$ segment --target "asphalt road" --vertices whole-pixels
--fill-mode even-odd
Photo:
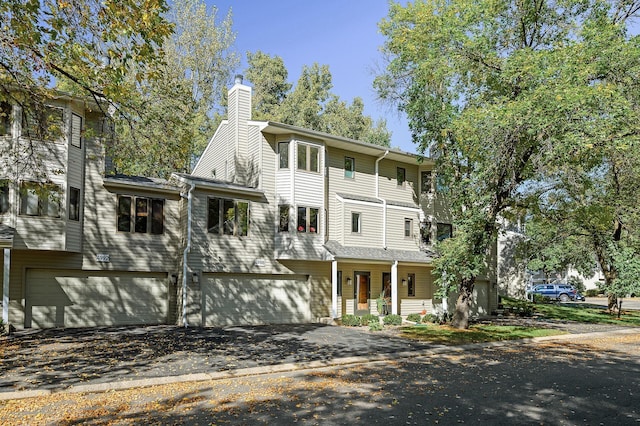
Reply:
[[[254,424],[287,425],[298,423],[312,425],[374,424],[391,425],[471,424],[510,425],[640,425],[640,334],[633,330],[544,340],[481,345],[466,350],[390,361],[367,362],[355,365],[212,381],[184,383],[95,394],[58,394],[37,398],[0,402],[0,424],[225,424],[239,425]]]
[[[632,298],[622,298],[622,309],[635,310],[640,310],[640,298],[636,297]],[[607,298],[603,297],[587,297],[585,302],[574,302],[577,303],[585,303],[592,304],[605,307],[606,308],[608,303]]]

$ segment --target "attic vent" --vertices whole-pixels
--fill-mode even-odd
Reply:
[[[238,73],[235,77],[235,84],[242,84],[243,82],[243,75],[239,74]]]

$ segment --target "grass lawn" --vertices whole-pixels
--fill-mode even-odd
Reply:
[[[589,323],[612,324],[626,326],[640,326],[640,311],[628,310],[622,310],[622,314],[619,320],[616,313],[613,315],[608,313],[603,307],[594,305],[584,304],[566,304],[552,303],[548,304],[540,303],[533,304],[535,314],[541,318]],[[518,301],[507,298],[503,298],[503,304],[507,307],[529,302]]]
[[[500,325],[489,325],[481,324],[473,325],[467,330],[456,329],[446,325],[433,325],[420,325],[408,327],[402,329],[402,336],[414,340],[427,341],[440,344],[445,344],[456,345],[470,343],[520,339],[562,334],[567,334],[558,330],[529,327]]]

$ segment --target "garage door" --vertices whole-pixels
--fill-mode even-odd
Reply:
[[[168,281],[166,273],[141,273],[119,272],[28,269],[26,273],[26,298],[25,327],[45,328],[50,327],[74,327],[112,325],[157,324],[166,323],[168,310]]]
[[[305,276],[241,275],[204,274],[203,296],[203,325],[210,326],[253,324],[297,323],[305,323],[310,322],[310,288]]]

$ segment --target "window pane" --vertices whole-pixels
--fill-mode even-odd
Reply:
[[[234,235],[235,221],[235,210],[234,201],[226,199],[223,202],[224,222],[223,231],[225,235]]]
[[[406,173],[404,168],[398,167],[397,170],[397,183],[398,185],[402,185],[405,181],[405,179]]]
[[[287,205],[281,205],[279,208],[279,231],[282,232],[288,232],[289,230],[289,215],[290,207]]]
[[[39,199],[35,188],[24,186],[21,189],[21,214],[36,216],[40,214],[39,205]]]
[[[12,109],[10,104],[6,102],[0,102],[0,136],[7,135],[11,134],[11,113]]]
[[[249,208],[248,210],[249,204],[246,202],[237,202],[237,227],[238,225],[237,234],[239,236],[247,236],[249,227]]]
[[[342,296],[342,271],[337,271],[337,294],[338,296]]]
[[[437,239],[438,241],[442,241],[448,238],[451,238],[452,234],[452,225],[450,224],[444,224],[438,223],[437,226]]]
[[[310,170],[316,172],[320,171],[319,170],[319,149],[316,147],[309,146],[310,156]]]
[[[163,224],[164,216],[163,212],[164,208],[164,200],[158,199],[151,200],[151,234],[163,234]]]
[[[318,212],[319,210],[314,208],[310,208],[309,231],[311,233],[317,233],[318,231]]]
[[[425,221],[423,222],[422,222],[420,227],[421,241],[424,244],[430,244],[431,234],[431,224],[429,221]]]
[[[407,237],[411,237],[412,235],[412,220],[410,219],[405,219],[404,226],[404,236]]]
[[[0,180],[0,213],[6,213],[9,209],[9,180]]]
[[[60,216],[60,202],[61,196],[59,188],[55,185],[46,185],[43,195],[44,199],[40,202],[42,211],[41,212],[42,215],[50,217],[59,218]]]
[[[415,274],[408,274],[407,282],[408,286],[408,296],[415,296]]]
[[[37,111],[29,110],[23,111],[23,135],[33,139],[50,140],[59,140],[63,135],[64,130],[63,123],[64,112],[62,108],[50,106],[46,106],[42,109]]]
[[[80,190],[76,188],[70,187],[69,198],[69,210],[68,215],[69,219],[77,221],[79,220],[80,198]]]
[[[348,178],[354,178],[355,174],[355,162],[353,158],[349,157],[345,157],[344,168],[345,177]]]
[[[117,227],[118,231],[129,232],[131,231],[131,197],[125,196],[119,196],[118,199]]]
[[[297,168],[301,170],[306,170],[307,168],[307,146],[302,144],[298,144],[297,147]]]
[[[421,174],[421,192],[424,193],[429,193],[431,192],[432,182],[432,172],[430,171],[422,171]]]
[[[81,143],[82,121],[82,117],[74,113],[72,114],[71,131],[71,145],[77,147],[81,147]]]
[[[220,199],[214,198],[210,198],[208,201],[208,232],[213,233],[220,234]]]
[[[360,231],[360,214],[358,213],[352,213],[352,229],[351,229],[353,233],[359,233]]]
[[[278,144],[279,158],[279,167],[283,169],[289,168],[289,143],[287,142],[282,142]]]
[[[136,198],[135,204],[136,206],[135,231],[135,232],[140,233],[147,233],[148,215],[148,199],[144,198]]]
[[[307,232],[306,209],[305,207],[298,207],[297,212],[297,231],[300,232]]]

